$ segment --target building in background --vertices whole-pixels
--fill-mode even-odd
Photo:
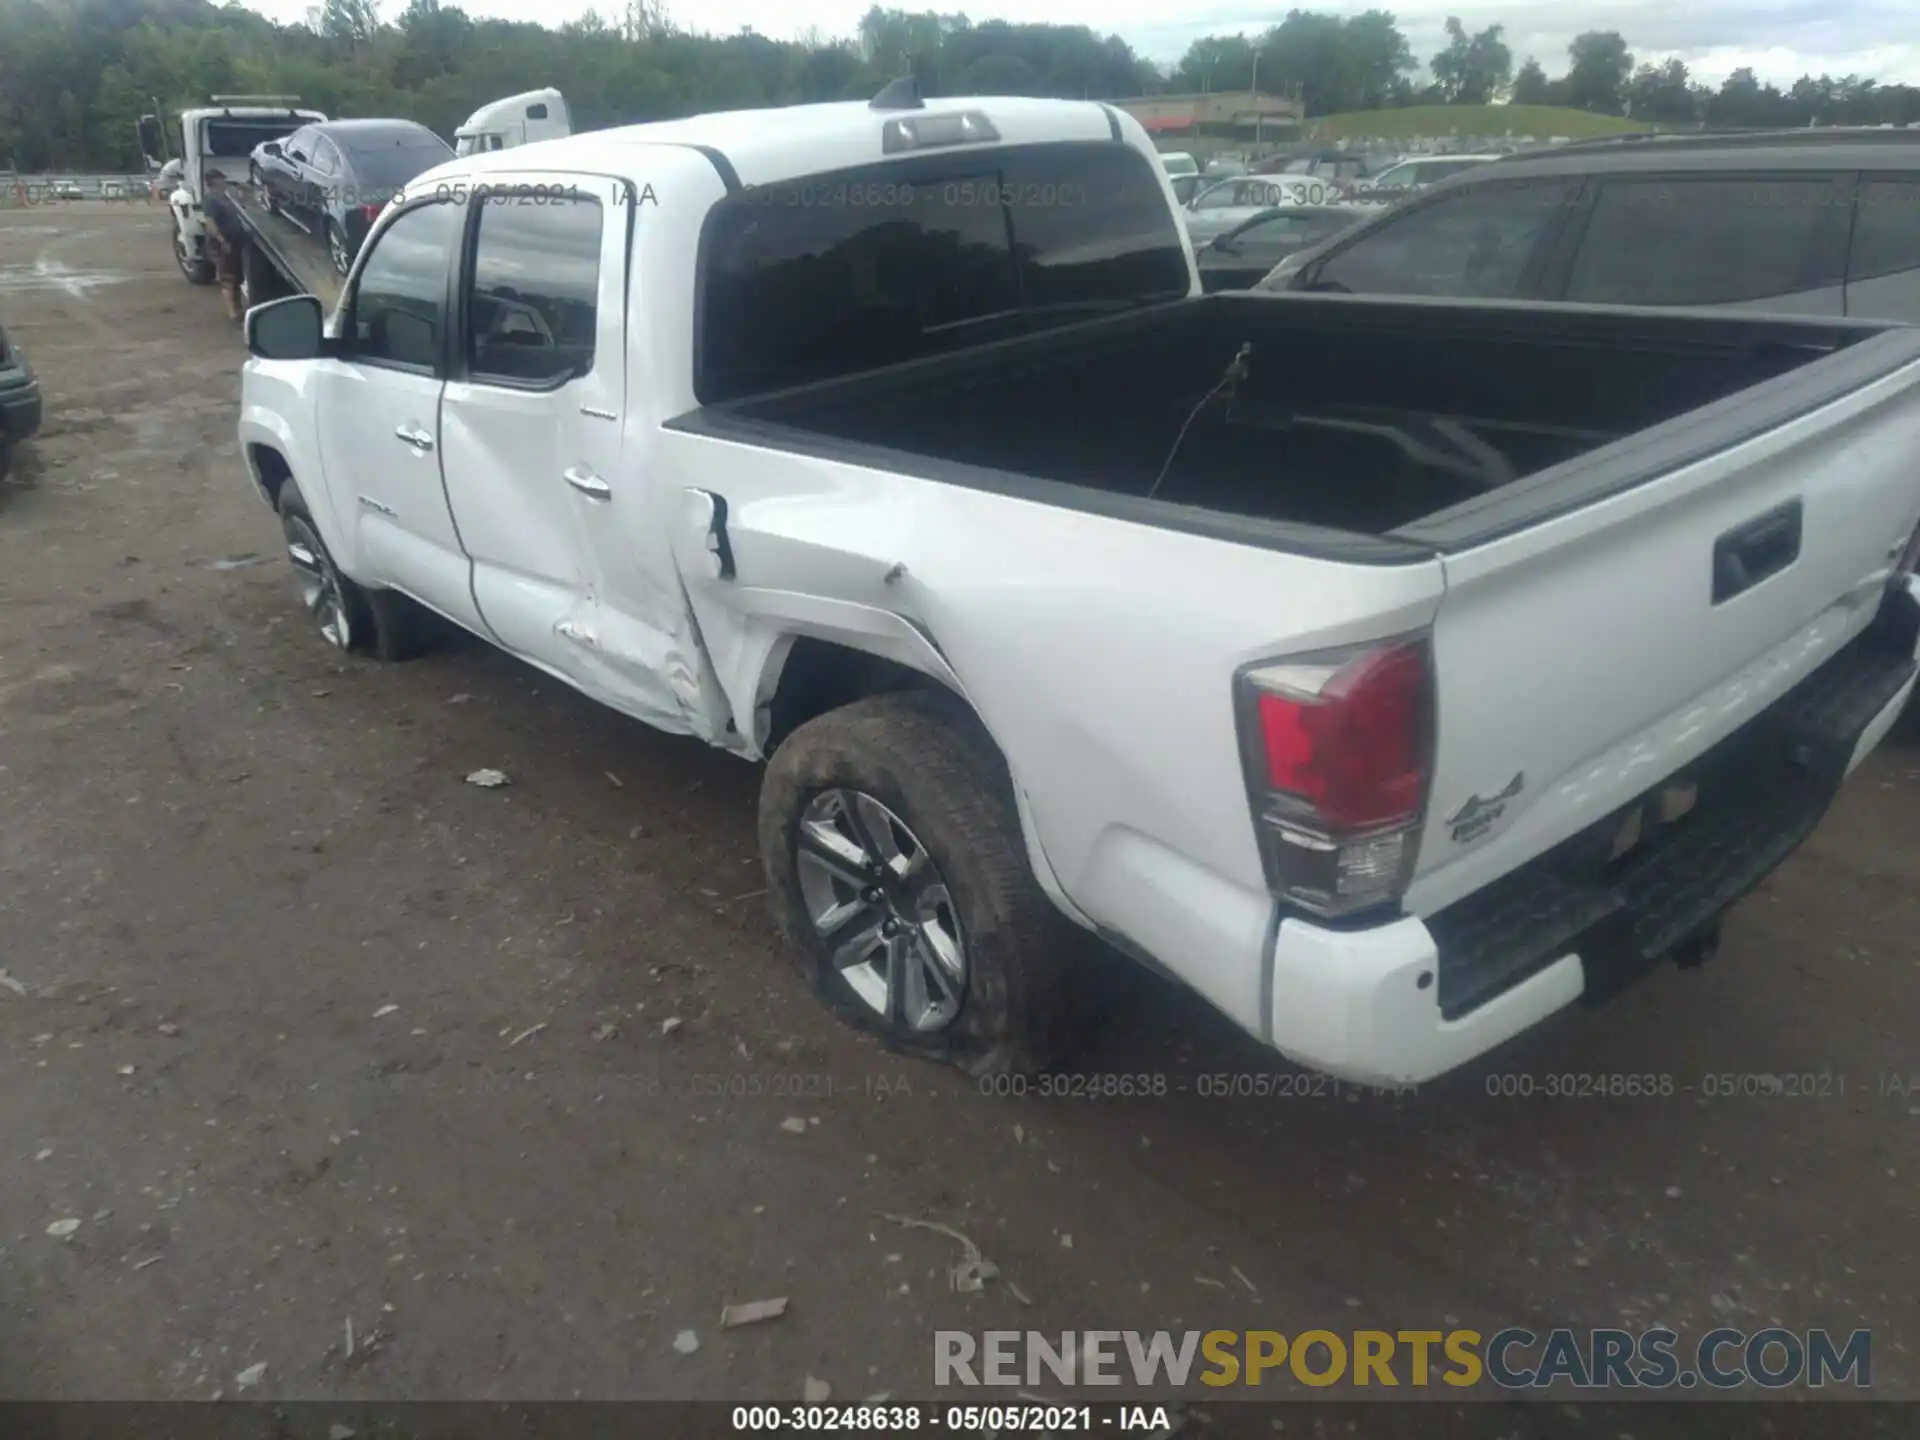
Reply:
[[[1253,91],[1224,91],[1198,94],[1152,96],[1111,102],[1140,122],[1160,148],[1182,150],[1203,156],[1222,151],[1250,151],[1300,139],[1305,110],[1300,100]]]

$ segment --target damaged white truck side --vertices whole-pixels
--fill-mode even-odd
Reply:
[[[1201,295],[1168,184],[1140,127],[1102,104],[1008,99],[925,101],[893,86],[876,101],[643,125],[458,160],[421,178],[380,219],[330,320],[305,296],[252,311],[240,438],[255,485],[280,516],[305,603],[330,642],[399,658],[433,611],[631,716],[767,762],[759,820],[774,911],[822,998],[894,1044],[983,1072],[1046,1063],[1084,971],[1122,951],[1188,984],[1244,1029],[1298,1063],[1371,1084],[1430,1078],[1668,958],[1703,959],[1723,913],[1797,846],[1909,698],[1920,631],[1920,330],[1837,320],[1301,295]]]

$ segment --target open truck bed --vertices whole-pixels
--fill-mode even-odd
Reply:
[[[329,313],[336,307],[343,283],[323,245],[284,217],[271,213],[252,187],[235,184],[228,189],[250,234],[249,253],[243,257],[246,302],[250,305],[300,292],[315,295]]]
[[[1358,558],[1451,548],[1586,503],[1739,442],[1914,360],[1914,338],[1873,322],[1454,301],[1231,294],[1181,301],[700,410],[675,425],[946,480],[1206,533]],[[1244,346],[1245,377],[1227,378]]]

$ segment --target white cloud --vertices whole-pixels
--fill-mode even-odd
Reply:
[[[1297,2],[1304,9],[1353,13],[1377,7],[1394,11],[1422,66],[1443,43],[1445,17],[1456,14],[1470,30],[1503,23],[1517,64],[1531,54],[1553,75],[1565,71],[1567,45],[1582,30],[1618,30],[1641,60],[1684,59],[1703,81],[1716,84],[1738,66],[1752,66],[1762,79],[1785,86],[1804,73],[1863,74],[1888,82],[1920,83],[1920,42],[1886,39],[1915,33],[1915,0],[1651,0],[1584,0],[1577,6],[1540,0],[1401,0],[1278,0],[1270,7],[1217,2],[1153,4],[1145,0],[948,0],[917,6],[910,0],[900,7],[963,11],[977,22],[990,19],[1088,25],[1099,33],[1118,33],[1144,55],[1163,62],[1176,61],[1193,40],[1209,34],[1259,33]],[[669,16],[683,27],[724,34],[747,26],[775,39],[794,38],[811,29],[850,37],[871,0],[701,0],[668,0]],[[613,0],[449,0],[474,15],[557,24],[594,8],[611,15],[620,5]],[[305,15],[307,0],[256,0],[252,7],[284,23]],[[383,13],[396,15],[404,0],[384,0]]]

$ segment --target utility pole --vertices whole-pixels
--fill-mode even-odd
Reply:
[[[1259,52],[1256,48],[1253,59],[1252,88],[1256,120],[1255,151],[1257,156],[1262,144],[1262,109],[1258,84]]]

